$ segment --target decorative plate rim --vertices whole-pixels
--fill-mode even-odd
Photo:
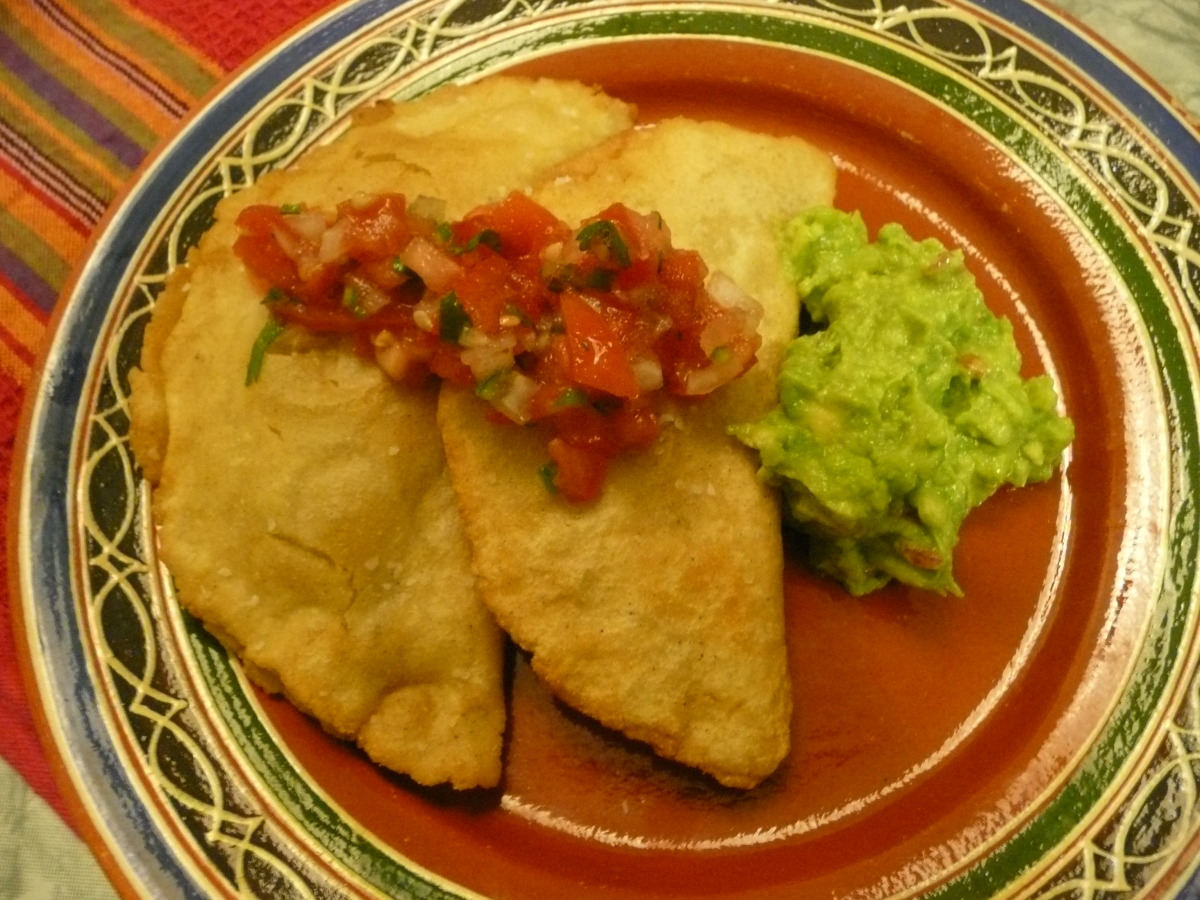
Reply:
[[[266,92],[254,93],[263,83],[293,83],[310,59],[337,59],[384,22],[415,22],[423,13],[455,12],[472,1],[415,0],[398,8],[383,0],[364,0],[331,10],[240,71],[154,157],[101,228],[93,250],[56,312],[56,331],[45,358],[40,389],[30,395],[15,472],[20,474],[16,517],[21,528],[17,550],[21,609],[34,691],[44,705],[45,727],[87,815],[104,835],[127,888],[162,875],[183,895],[191,889],[191,876],[175,857],[186,854],[187,838],[150,812],[145,787],[129,779],[129,746],[74,759],[68,730],[100,743],[115,730],[94,690],[100,662],[80,636],[72,602],[44,605],[46,596],[74,600],[91,595],[70,546],[53,555],[37,553],[48,533],[86,537],[87,529],[73,522],[88,485],[74,473],[88,470],[98,432],[92,411],[107,402],[99,396],[122,378],[112,367],[136,313],[129,313],[131,269],[109,264],[106,259],[148,260],[162,248],[149,242],[155,230],[131,228],[132,222],[155,221],[163,190],[178,198],[180,184],[207,177],[196,166],[216,152],[204,129],[211,122],[239,123],[234,135],[261,112]],[[1047,40],[1042,50],[1083,73],[1103,59],[1100,98],[1137,138],[1152,145],[1145,154],[1175,167],[1185,183],[1177,186],[1194,216],[1200,205],[1200,161],[1175,152],[1200,147],[1197,130],[1157,95],[1059,17],[1026,0],[929,0],[905,8],[979,10],[1032,43]],[[692,12],[701,18],[723,11],[790,17],[805,8],[832,15],[838,0],[772,0],[724,3],[618,2],[591,3],[585,12],[571,0],[509,0],[502,13],[576,12],[588,19],[630,11]],[[1194,428],[1196,397],[1196,292],[1200,277],[1200,252],[1184,238],[1174,244],[1182,269],[1174,302],[1180,304],[1172,337],[1185,341],[1181,372],[1162,371],[1164,379],[1183,379],[1168,399],[1191,402],[1187,423]],[[1185,589],[1191,604],[1172,632],[1182,647],[1191,635],[1187,671],[1196,676],[1195,587]],[[147,805],[115,810],[96,786],[112,784]],[[152,552],[141,546],[145,558],[130,564],[131,579],[156,578]],[[1188,482],[1178,514],[1178,531],[1194,519],[1194,485]],[[91,358],[95,347],[80,348],[73,335],[96,334],[94,346],[111,348],[102,359]],[[139,540],[133,521],[119,523],[117,544]],[[1180,883],[1193,877],[1197,862],[1178,859]],[[880,31],[887,33],[884,0],[872,0]],[[144,857],[136,862],[120,852],[132,837]],[[54,427],[71,417],[70,441],[65,447]],[[1125,209],[1126,228],[1145,227],[1134,210]],[[440,897],[439,887],[418,877],[418,889]],[[1164,258],[1158,259],[1159,279],[1174,274]],[[1163,573],[1190,583],[1195,573]],[[119,428],[106,427],[113,443],[120,444]],[[1191,822],[1188,841],[1195,841],[1200,824]],[[1128,102],[1136,97],[1139,116],[1129,114]],[[35,559],[52,564],[48,571],[32,564]],[[66,648],[66,662],[51,655]],[[202,216],[203,204],[187,211]],[[936,894],[954,895],[948,886]],[[83,671],[70,668],[82,659]]]

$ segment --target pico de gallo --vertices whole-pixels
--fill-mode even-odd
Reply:
[[[446,221],[440,201],[391,194],[357,196],[328,211],[303,205],[251,205],[238,215],[235,251],[264,289],[271,316],[251,351],[246,383],[258,380],[269,346],[287,326],[347,335],[394,380],[413,383],[434,376],[470,387],[493,407],[495,420],[545,426],[549,461],[542,473],[548,487],[570,501],[588,501],[599,495],[610,461],[624,451],[648,448],[659,434],[662,396],[701,397],[742,374],[755,362],[761,307],[722,274],[710,275],[698,252],[672,247],[669,229],[658,214],[642,214],[616,203],[573,229],[524,194],[515,191],[499,202],[479,207],[457,221]]]

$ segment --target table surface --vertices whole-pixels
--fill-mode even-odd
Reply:
[[[0,501],[6,501],[16,425],[59,292],[83,254],[90,234],[140,162],[227,72],[327,3],[321,0],[4,0],[0,4]],[[72,897],[79,900],[113,897],[112,889],[67,822],[64,803],[38,740],[16,665],[6,580],[0,580],[0,849],[0,897]],[[1057,5],[1155,79],[1194,119],[1200,119],[1200,4],[1195,0],[1060,0]]]

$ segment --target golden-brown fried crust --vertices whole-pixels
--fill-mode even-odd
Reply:
[[[729,443],[722,421],[698,406],[679,413],[652,451],[616,460],[598,501],[581,507],[568,504],[544,491],[536,472],[544,460],[544,438],[536,430],[500,429],[485,418],[476,397],[466,390],[442,388],[438,417],[473,554],[478,591],[504,629],[531,654],[531,666],[559,698],[608,726],[651,745],[661,755],[699,768],[730,787],[752,787],[775,770],[788,751],[792,693],[787,670],[782,598],[782,556],[777,503],[756,476],[756,465],[747,452]]]

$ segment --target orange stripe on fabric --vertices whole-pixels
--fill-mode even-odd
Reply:
[[[68,201],[43,191],[40,185],[24,177],[23,172],[11,172],[4,166],[0,166],[0,205],[15,218],[25,223],[37,232],[59,236],[65,249],[69,251],[82,245],[95,223],[80,218],[77,209],[72,207]]]
[[[0,369],[19,385],[24,386],[31,380],[34,367],[21,356],[13,351],[4,341],[0,340]]]
[[[16,3],[9,12],[47,52],[53,53],[61,68],[57,73],[64,82],[89,85],[119,106],[126,109],[158,138],[172,129],[179,116],[170,114],[158,103],[141,91],[132,88],[127,78],[99,59],[68,32],[62,29],[31,4]]]
[[[10,291],[9,286],[0,279],[0,369],[20,384],[25,385],[31,377],[35,362],[47,337],[46,323],[37,320],[30,322],[19,314],[14,314],[14,309],[24,313],[23,307]]]
[[[153,93],[165,93],[187,105],[208,90],[218,73],[209,72],[195,62],[195,54],[178,45],[178,41],[166,36],[159,24],[131,14],[126,6],[113,0],[25,0],[66,31],[76,36],[91,52],[130,76],[136,82],[153,84]],[[129,63],[137,71],[130,71]]]
[[[11,349],[19,347],[26,365],[30,365],[40,349],[47,333],[46,323],[41,317],[33,315],[14,292],[11,287],[4,279],[0,279],[0,333],[4,334]]]
[[[78,220],[52,198],[30,189],[16,176],[0,167],[0,194],[5,212],[22,223],[41,238],[44,243],[69,265],[79,258],[85,248],[92,228],[86,223]]]

